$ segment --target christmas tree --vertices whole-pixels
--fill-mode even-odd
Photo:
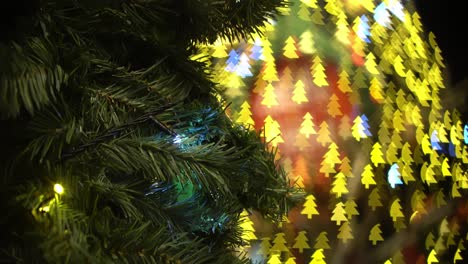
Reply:
[[[252,225],[241,226],[243,209],[255,210],[268,219],[280,219],[287,210],[290,193],[286,176],[277,166],[273,150],[269,150],[256,132],[234,124],[226,114],[226,103],[221,99],[219,86],[210,79],[210,60],[204,54],[229,60],[227,75],[239,77],[236,87],[244,85],[241,79],[251,75],[249,57],[241,50],[228,49],[223,39],[246,38],[258,32],[267,20],[275,17],[284,2],[280,0],[230,1],[210,1],[197,4],[190,1],[26,1],[15,2],[12,11],[2,23],[0,81],[1,85],[0,110],[2,133],[1,173],[2,179],[2,236],[0,262],[12,263],[244,263],[246,259],[233,253],[245,243],[240,234],[243,229],[250,233],[249,239],[256,239]],[[239,120],[252,124],[246,104]],[[217,52],[208,52],[212,42]]]

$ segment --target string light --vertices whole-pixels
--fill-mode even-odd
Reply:
[[[58,194],[63,194],[64,190],[63,186],[61,184],[57,183],[54,185],[54,191]]]
[[[44,212],[49,212],[50,211],[50,207],[49,206],[45,206],[43,207],[42,207],[38,210]]]

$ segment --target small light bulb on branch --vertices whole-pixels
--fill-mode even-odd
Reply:
[[[46,213],[50,211],[50,207],[51,206],[47,205],[43,207],[40,207],[39,210],[41,212],[46,212]]]
[[[58,194],[63,194],[64,190],[63,186],[60,184],[56,183],[54,186],[54,191]]]

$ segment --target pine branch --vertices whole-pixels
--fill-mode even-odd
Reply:
[[[40,1],[32,19],[27,20],[31,29],[0,40],[0,54],[8,63],[0,65],[1,75],[0,109],[2,117],[9,118],[14,126],[15,139],[8,143],[5,150],[15,162],[10,171],[1,172],[7,187],[4,210],[9,216],[2,219],[10,241],[1,244],[2,251],[12,259],[27,262],[111,263],[116,262],[230,263],[246,263],[247,259],[233,255],[234,248],[242,243],[237,225],[242,207],[257,208],[269,217],[284,213],[286,178],[284,172],[277,172],[272,153],[266,151],[258,136],[233,125],[225,115],[215,97],[214,85],[207,77],[206,62],[189,59],[198,42],[213,41],[219,37],[234,38],[255,32],[282,1],[157,1],[123,1],[105,2],[64,0],[60,1]],[[182,200],[183,186],[190,182],[194,191]],[[61,195],[53,191],[54,184],[61,184],[65,190]]]
[[[2,88],[0,96],[0,110],[2,118],[10,118],[17,117],[23,109],[32,114],[43,107],[56,99],[56,95],[60,90],[67,83],[68,75],[57,62],[57,50],[53,49],[53,44],[46,39],[32,38],[21,46],[14,42],[7,45],[0,43],[0,56],[10,63],[0,65],[0,81]]]
[[[56,104],[39,112],[35,117],[28,125],[28,129],[31,135],[27,135],[32,138],[22,152],[22,155],[26,155],[32,160],[37,159],[41,162],[47,157],[54,159],[58,158],[62,155],[62,151],[74,142],[78,136],[81,125],[81,122],[68,111],[69,109],[65,104],[61,98]]]
[[[71,158],[80,153],[91,147],[94,147],[99,144],[114,139],[121,137],[123,133],[127,133],[129,129],[134,129],[138,125],[151,121],[155,124],[164,132],[169,135],[175,136],[175,134],[172,130],[162,123],[155,118],[154,115],[158,115],[162,112],[166,111],[175,105],[175,103],[172,103],[165,106],[161,107],[157,110],[152,111],[141,116],[129,122],[118,127],[109,129],[101,135],[93,139],[89,142],[78,146],[72,149],[71,151],[63,153],[61,158],[63,162],[63,160]]]

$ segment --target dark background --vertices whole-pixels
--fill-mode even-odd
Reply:
[[[466,103],[468,99],[468,47],[466,39],[468,36],[468,21],[467,23],[468,14],[464,7],[465,1],[422,0],[415,0],[416,7],[422,19],[426,32],[432,31],[435,35],[442,52],[446,66],[447,88],[441,95],[444,105],[448,109],[456,107],[461,112],[463,122],[466,123],[468,119],[468,107]]]
[[[451,83],[456,84],[468,77],[468,69],[467,64],[468,56],[467,48],[464,40],[468,32],[467,13],[463,14],[465,10],[462,6],[465,1],[452,1],[430,0],[416,0],[415,3],[427,32],[431,31],[436,35],[438,44],[442,50],[444,58],[447,63],[448,68],[451,74]]]

